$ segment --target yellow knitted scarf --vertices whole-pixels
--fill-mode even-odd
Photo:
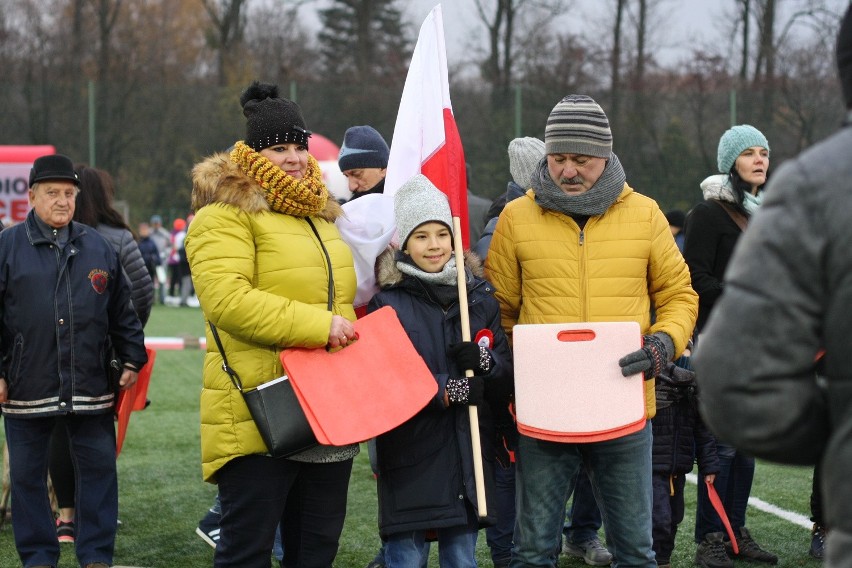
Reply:
[[[292,177],[240,140],[235,145],[230,154],[230,159],[265,190],[265,199],[273,211],[300,217],[316,215],[326,207],[328,192],[324,184],[318,163],[314,157],[309,154],[307,168],[304,176],[300,179]]]

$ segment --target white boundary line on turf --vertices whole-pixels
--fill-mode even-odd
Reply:
[[[757,509],[775,516],[806,529],[811,531],[813,523],[808,517],[795,512],[784,509],[755,497],[749,497],[748,505]],[[693,473],[686,474],[686,479],[692,483],[697,485],[697,475]]]

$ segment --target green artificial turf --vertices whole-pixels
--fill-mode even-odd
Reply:
[[[212,566],[213,550],[194,533],[197,523],[214,499],[216,487],[201,481],[198,398],[201,385],[202,352],[198,350],[162,351],[158,352],[149,391],[150,407],[133,414],[122,453],[118,459],[121,525],[116,542],[115,564],[124,566],[170,568],[196,568]],[[339,568],[364,568],[372,559],[378,547],[375,482],[368,463],[366,447],[362,445],[362,451],[355,461],[350,486],[347,517],[335,566]],[[811,482],[811,469],[758,463],[752,496],[807,517]],[[810,538],[808,530],[772,515],[750,508],[747,523],[758,543],[781,556],[779,566],[819,566],[807,554]],[[148,336],[203,336],[203,318],[199,309],[156,306],[146,329]],[[692,536],[694,524],[695,485],[687,483],[687,514],[679,532],[673,566],[692,566],[695,547]],[[7,525],[0,532],[0,568],[20,566],[14,546],[11,527]],[[484,535],[481,531],[477,549],[478,565],[488,568],[491,564]],[[72,545],[63,545],[59,568],[77,567]],[[581,559],[559,557],[559,568],[586,566]],[[439,566],[434,546],[430,566]]]

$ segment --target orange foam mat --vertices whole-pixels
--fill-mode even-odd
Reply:
[[[150,379],[156,357],[156,351],[150,348],[145,348],[149,359],[138,375],[137,382],[128,389],[119,391],[117,396],[116,409],[117,426],[116,439],[116,458],[120,454],[126,435],[131,414],[136,410],[143,410],[145,406]]]
[[[392,308],[386,306],[353,322],[358,338],[342,349],[336,350],[291,348],[282,351],[281,360],[317,438],[322,444],[341,445],[361,442],[386,432],[408,420],[428,404],[437,392],[438,387],[431,372],[415,349]]]

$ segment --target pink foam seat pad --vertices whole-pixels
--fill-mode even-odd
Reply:
[[[637,431],[644,426],[646,409],[642,373],[627,377],[622,375],[618,360],[628,353],[641,347],[641,334],[637,322],[585,322],[560,324],[520,324],[513,327],[516,415],[519,430],[526,435],[546,440],[568,442],[590,442],[615,438]]]

